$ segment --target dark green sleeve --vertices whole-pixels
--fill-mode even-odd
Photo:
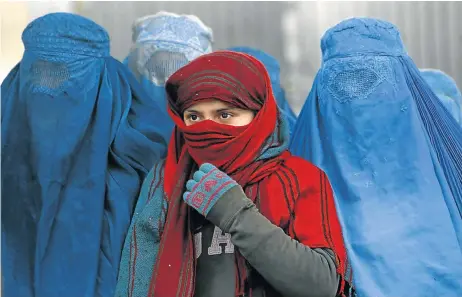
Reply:
[[[231,240],[250,264],[280,293],[286,297],[332,297],[336,296],[339,284],[339,276],[336,271],[334,253],[328,248],[324,249],[320,248],[312,249],[287,236],[282,229],[272,223],[258,211],[254,203],[246,197],[240,186],[236,186],[223,195],[213,207],[208,215],[207,219],[224,231],[231,234]]]

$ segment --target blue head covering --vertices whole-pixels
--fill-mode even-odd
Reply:
[[[462,296],[462,255],[457,236],[460,232],[460,217],[443,167],[437,157],[438,153],[425,127],[430,119],[424,119],[420,110],[423,100],[435,106],[438,120],[451,118],[436,98],[423,97],[422,93],[430,88],[420,81],[418,87],[412,79],[418,80],[418,71],[407,56],[397,28],[389,23],[372,19],[357,18],[344,21],[327,31],[321,41],[323,61],[308,98],[300,114],[292,137],[291,152],[305,158],[321,168],[327,173],[334,189],[337,207],[353,271],[353,279],[359,296],[389,297],[394,296]]]
[[[109,37],[105,30],[93,22],[80,16],[64,13],[54,13],[38,18],[28,25],[22,35],[25,51],[22,60],[9,74],[1,85],[2,163],[2,243],[3,293],[7,296],[35,297],[72,296],[86,297],[102,296],[113,297],[122,247],[141,183],[153,163],[166,154],[167,145],[156,128],[166,120],[150,102],[152,101],[125,66],[109,55]]]
[[[124,62],[137,78],[148,93],[150,93],[160,107],[163,113],[167,116],[167,103],[164,85],[169,76],[194,59],[202,55],[212,51],[212,46],[213,34],[211,29],[204,25],[200,19],[192,15],[181,15],[165,12],[160,12],[154,15],[146,16],[135,21],[132,29],[133,33],[132,35],[133,45],[129,54]],[[171,135],[174,125],[172,120],[168,117],[168,121],[164,124],[163,129],[167,143]]]
[[[280,80],[280,66],[277,59],[263,51],[249,47],[232,47],[227,50],[239,52],[251,55],[263,63],[271,79],[273,92],[275,96],[276,101],[281,111],[287,120],[290,132],[291,134],[296,121],[296,116],[285,97],[285,92],[281,85]]]
[[[448,75],[442,71],[434,69],[420,69],[423,77],[444,105],[460,125],[462,126],[462,95],[458,88],[456,83],[453,78]]]

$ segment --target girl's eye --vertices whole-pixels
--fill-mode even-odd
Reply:
[[[232,116],[228,113],[222,113],[221,116],[222,119],[227,119],[231,117]]]
[[[189,116],[189,120],[193,121],[197,121],[199,119],[197,115],[192,114],[190,115]]]

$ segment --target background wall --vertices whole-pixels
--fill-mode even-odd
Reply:
[[[136,18],[164,10],[177,13],[195,14],[214,30],[215,41],[214,48],[221,49],[237,45],[246,45],[259,48],[278,58],[281,64],[283,84],[288,94],[288,99],[298,113],[311,87],[313,78],[320,66],[320,39],[325,30],[346,18],[357,16],[375,17],[390,21],[399,27],[407,49],[418,66],[422,68],[437,68],[449,73],[462,87],[462,6],[462,2],[314,2],[301,1],[297,2],[224,2],[217,1],[207,2],[181,2],[173,1],[137,2],[90,2],[46,1],[15,4],[22,7],[16,15],[10,14],[11,5],[0,3],[1,18],[0,27],[1,41],[0,72],[6,68],[10,69],[20,59],[21,51],[20,34],[27,23],[34,18],[47,12],[62,10],[73,11],[90,18],[107,29],[112,39],[112,55],[122,60],[127,54],[131,45],[131,25]],[[8,61],[3,63],[5,56]]]

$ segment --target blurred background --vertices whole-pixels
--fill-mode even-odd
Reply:
[[[214,30],[214,49],[222,49],[232,46],[245,45],[262,49],[278,59],[282,70],[281,77],[288,99],[294,110],[298,113],[310,90],[315,75],[320,66],[320,39],[327,29],[346,18],[355,17],[374,17],[389,21],[398,26],[409,54],[420,68],[435,68],[443,70],[454,78],[461,88],[462,84],[462,2],[397,2],[393,1],[375,2],[331,2],[309,1],[236,2],[206,1],[202,2],[160,1],[139,2],[123,1],[84,1],[80,2],[64,1],[44,1],[36,2],[2,1],[0,5],[0,82],[21,58],[23,49],[21,39],[21,34],[26,25],[35,18],[50,12],[63,11],[80,14],[91,19],[105,28],[112,38],[111,49],[112,55],[122,61],[127,55],[131,45],[131,25],[135,19],[163,10],[181,14],[195,14]]]

